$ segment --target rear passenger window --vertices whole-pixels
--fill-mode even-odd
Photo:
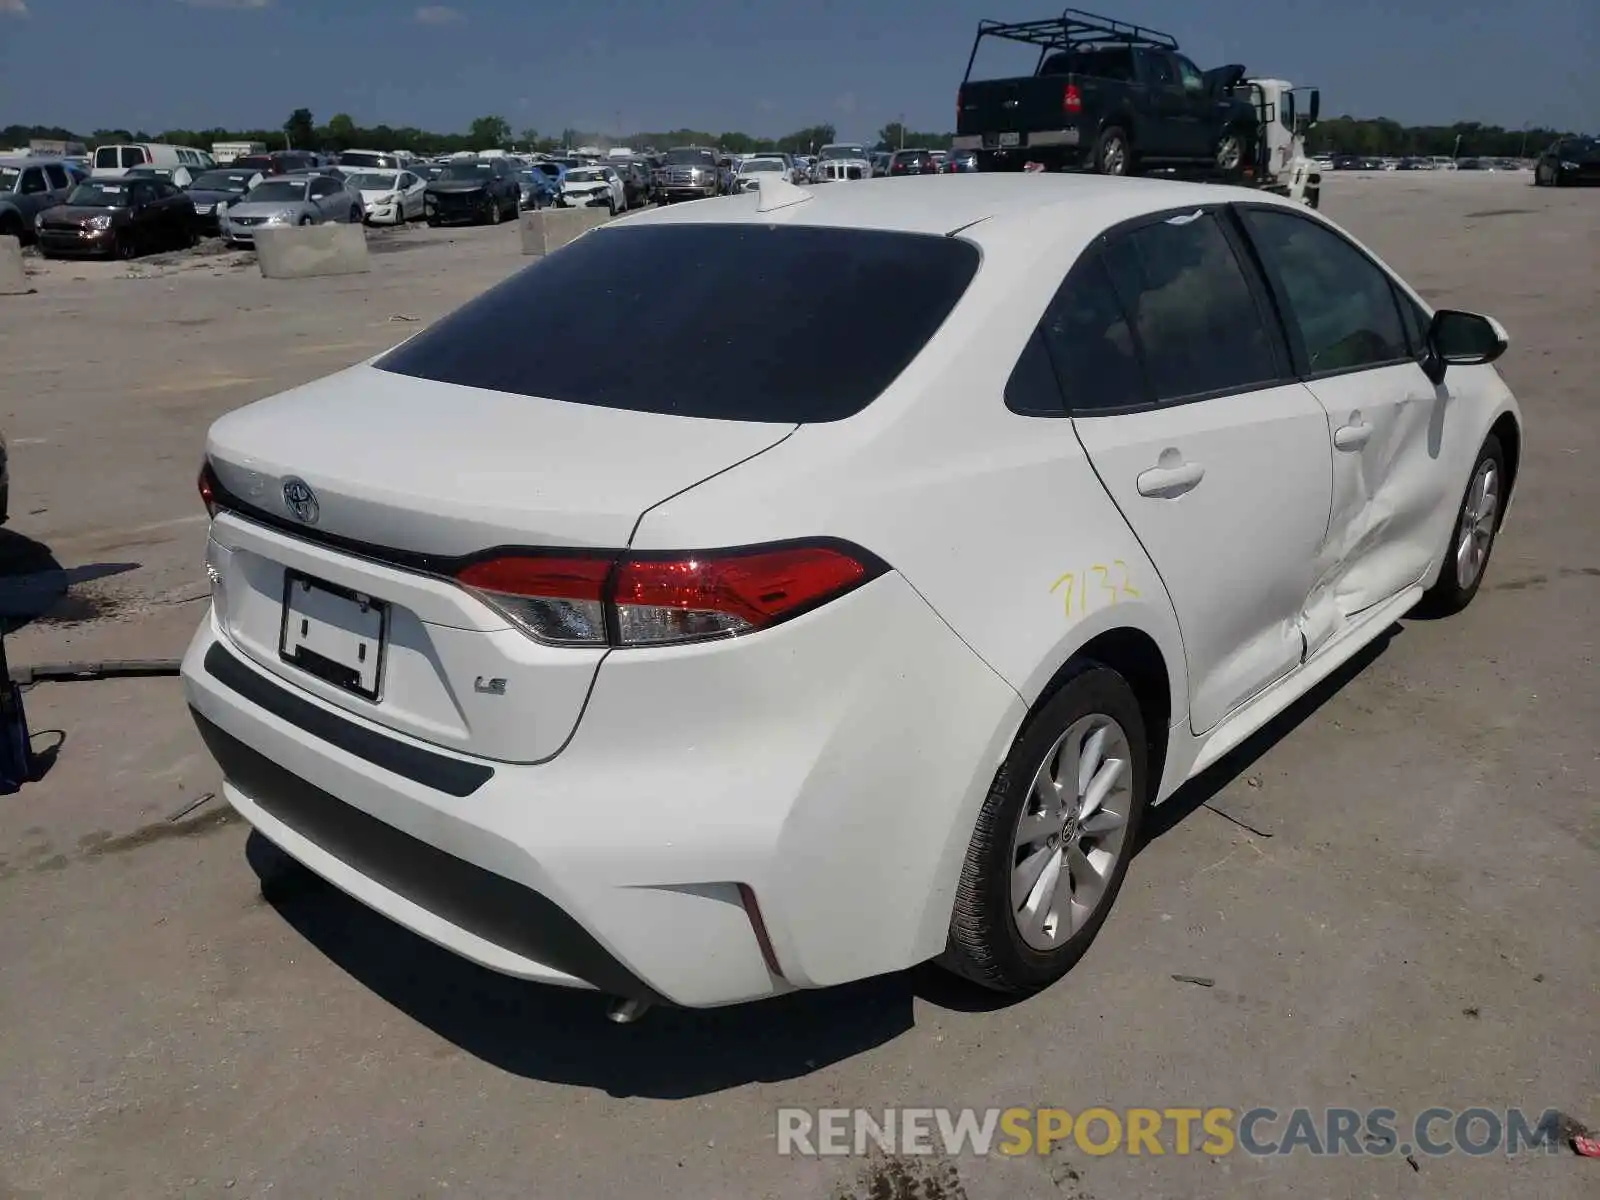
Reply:
[[[1242,217],[1268,271],[1281,292],[1311,373],[1351,370],[1399,362],[1411,357],[1392,285],[1385,273],[1346,240],[1312,220],[1291,213],[1259,209],[1243,209]]]
[[[1169,401],[1271,384],[1279,376],[1266,323],[1237,258],[1214,214],[1204,212],[1168,218],[1116,237],[1104,253],[1105,268],[1132,324],[1154,400]]]
[[[1037,416],[1065,416],[1067,412],[1050,355],[1045,344],[1042,329],[1035,329],[1007,382],[1004,395],[1007,408],[1022,415]]]
[[[51,189],[64,189],[70,186],[70,181],[64,168],[54,165],[44,167]]]
[[[1150,398],[1124,310],[1111,286],[1098,254],[1075,267],[1047,311],[1040,328],[1068,407],[1076,415],[1146,404]]]

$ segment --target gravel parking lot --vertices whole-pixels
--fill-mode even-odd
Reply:
[[[1065,982],[1021,1004],[997,1005],[929,969],[728,1011],[654,1012],[634,1027],[608,1025],[595,998],[508,981],[454,959],[317,883],[264,900],[246,856],[246,830],[218,799],[168,819],[220,787],[171,678],[39,684],[26,697],[38,747],[58,746],[45,779],[0,802],[0,1197],[321,1196],[793,1197],[797,1200],[1110,1200],[1139,1196],[1595,1196],[1600,1163],[1568,1155],[1402,1158],[1034,1156],[895,1164],[783,1159],[774,1150],[778,1106],[1393,1107],[1558,1109],[1600,1127],[1600,1058],[1593,1050],[1600,979],[1600,747],[1595,613],[1600,597],[1600,481],[1594,471],[1600,195],[1530,187],[1528,174],[1378,174],[1330,178],[1323,205],[1437,303],[1495,314],[1514,339],[1501,368],[1523,403],[1527,433],[1517,499],[1479,599],[1457,619],[1411,622],[1165,807],[1099,942]],[[0,612],[29,622],[7,640],[12,664],[179,656],[202,612],[204,520],[193,488],[205,427],[220,413],[374,355],[523,265],[515,226],[377,235],[370,275],[288,282],[261,280],[249,255],[192,253],[130,263],[31,262],[37,294],[2,299],[4,431],[12,446],[12,523],[0,532]]]

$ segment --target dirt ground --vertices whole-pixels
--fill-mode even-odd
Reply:
[[[1600,675],[1594,667],[1600,588],[1600,478],[1594,473],[1600,192],[1532,189],[1526,175],[1381,175],[1331,178],[1324,206],[1438,303],[1493,313],[1513,334],[1503,366],[1528,422],[1519,491],[1481,595],[1448,622],[1413,621],[1163,809],[1102,937],[1073,975],[1040,997],[998,1006],[926,970],[710,1014],[658,1011],[631,1027],[608,1025],[595,998],[512,982],[455,960],[318,884],[265,902],[246,857],[246,830],[213,795],[219,784],[170,677],[38,684],[25,699],[49,773],[0,805],[0,1197],[657,1197],[837,1200],[1117,1200],[1129,1197],[1591,1197],[1600,1192],[1600,1162],[1565,1154],[1416,1157],[1091,1156],[1082,1152],[905,1164],[781,1158],[774,1139],[778,1106],[1315,1107],[1555,1109],[1600,1126],[1600,1056],[1593,1051],[1600,981]],[[12,664],[179,656],[203,609],[203,521],[193,483],[207,424],[222,412],[376,354],[522,265],[513,228],[403,232],[382,239],[369,276],[264,282],[246,257],[205,254],[132,265],[32,263],[36,295],[0,298],[0,426],[11,442],[13,520],[0,534],[0,613],[26,625],[7,639]]]

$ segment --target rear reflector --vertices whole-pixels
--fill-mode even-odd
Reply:
[[[841,542],[782,543],[742,550],[633,555],[620,552],[582,556],[550,551],[497,556],[475,562],[458,571],[456,579],[537,640],[555,645],[636,646],[676,644],[735,636],[774,625],[830,601],[882,573],[887,568],[870,554]]]
[[[1080,113],[1082,109],[1082,99],[1079,87],[1075,84],[1068,84],[1063,95],[1063,110],[1068,113]]]

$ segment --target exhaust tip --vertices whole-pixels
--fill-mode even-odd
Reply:
[[[612,1002],[607,1011],[607,1019],[616,1024],[630,1024],[636,1022],[651,1008],[650,1001],[639,999],[619,999]]]

